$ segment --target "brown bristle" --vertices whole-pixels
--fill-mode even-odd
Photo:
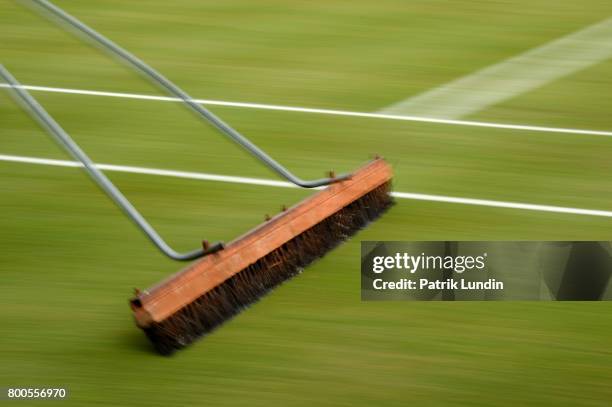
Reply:
[[[277,285],[298,274],[308,265],[381,215],[393,202],[390,193],[390,183],[385,183],[360,198],[284,244],[206,293],[161,322],[155,323],[144,329],[146,334],[159,353],[168,355],[206,334],[260,298]]]

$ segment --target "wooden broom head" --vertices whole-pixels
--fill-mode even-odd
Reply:
[[[224,249],[200,259],[152,288],[142,291],[130,301],[137,325],[145,330],[155,344],[154,337],[169,335],[180,342],[190,342],[194,337],[207,332],[281,282],[298,273],[301,269],[377,217],[393,202],[389,194],[392,175],[391,167],[383,159],[377,158],[358,170],[348,179],[331,185],[274,217],[226,245]],[[180,339],[187,334],[191,340]]]

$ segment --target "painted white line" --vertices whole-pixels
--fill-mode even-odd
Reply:
[[[213,100],[201,99],[193,99],[197,103],[209,106],[219,106],[281,111],[317,114],[354,117],[429,123],[436,124],[492,128],[523,131],[585,135],[612,137],[612,131],[563,128],[484,122],[448,119],[381,113],[372,113],[290,106]],[[23,85],[22,88],[32,91],[107,97],[170,102],[180,102],[180,99],[171,97],[128,93],[110,92],[89,90]],[[0,83],[0,88],[6,88],[10,85]]]
[[[287,182],[255,178],[189,172],[129,166],[105,164],[96,164],[96,167],[101,170],[108,171],[151,175],[162,176],[209,181],[267,186],[297,188],[294,184]],[[32,164],[65,167],[83,167],[81,163],[73,161],[20,156],[8,155],[4,155],[0,154],[0,161],[14,162]]]
[[[461,118],[542,86],[546,84],[606,60],[612,57],[612,17],[605,20],[488,67],[390,106],[379,112],[386,114],[404,114],[451,119]]]
[[[604,217],[612,217],[612,211],[586,209],[533,204],[527,203],[507,202],[490,200],[445,196],[403,192],[392,192],[394,198],[436,202],[513,209],[581,215]],[[99,169],[109,171],[162,176],[230,183],[292,188],[298,188],[294,185],[287,182],[256,178],[232,176],[192,172],[179,171],[129,166],[104,164],[95,164]],[[82,167],[80,163],[72,161],[0,154],[0,161],[64,167]]]
[[[397,192],[393,192],[393,196],[397,198],[438,202],[471,205],[493,207],[525,210],[545,212],[563,213],[570,214],[606,217],[612,217],[612,211],[598,210],[564,207],[524,203],[496,201],[490,200],[453,197],[413,193]]]

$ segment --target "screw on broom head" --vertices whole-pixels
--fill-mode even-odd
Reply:
[[[332,185],[271,219],[230,243],[222,250],[201,259],[146,292],[133,298],[130,302],[138,326],[142,328],[157,350],[163,354],[169,354],[189,344],[235,315],[279,284],[301,272],[305,267],[379,216],[393,203],[390,194],[391,170],[388,164],[382,160],[376,160],[355,172],[352,178]]]

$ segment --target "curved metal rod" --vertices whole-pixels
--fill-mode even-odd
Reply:
[[[55,5],[46,0],[31,0],[35,3],[54,16],[86,36],[90,39],[126,62],[150,80],[172,95],[180,99],[193,111],[200,117],[237,143],[264,163],[274,171],[291,182],[301,187],[310,188],[326,185],[349,178],[351,174],[345,174],[333,177],[314,180],[303,180],[296,176],[254,144],[248,139],[230,126],[210,111],[194,101],[187,93],[144,62],[129,52]]]
[[[61,146],[83,165],[88,174],[96,183],[124,212],[147,236],[164,254],[175,260],[191,260],[219,250],[223,248],[223,243],[217,243],[205,249],[198,249],[184,253],[180,253],[171,248],[130,202],[93,162],[65,131],[45,110],[20,84],[4,66],[0,64],[0,76],[10,87],[8,88],[16,99],[54,138]]]

